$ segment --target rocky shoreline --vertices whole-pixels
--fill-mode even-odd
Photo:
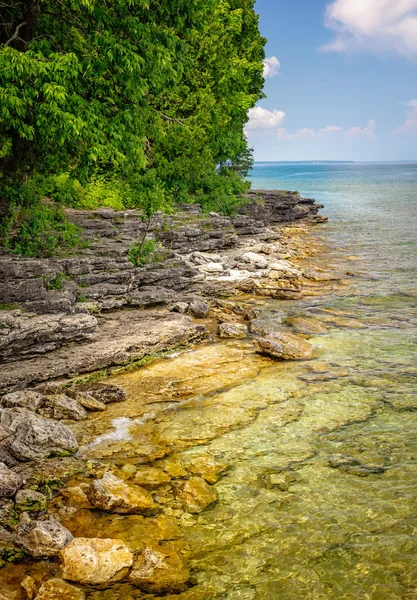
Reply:
[[[309,359],[313,349],[305,337],[317,323],[295,322],[292,333],[266,331],[253,297],[292,299],[318,293],[322,281],[331,281],[333,276],[316,270],[303,270],[295,263],[306,250],[299,226],[294,231],[293,224],[311,224],[324,222],[314,201],[288,192],[251,192],[244,213],[233,218],[202,214],[193,205],[172,216],[156,215],[148,230],[159,244],[159,261],[136,269],[127,261],[128,249],[145,227],[137,212],[69,211],[70,218],[84,228],[92,244],[78,256],[41,261],[0,255],[0,270],[5,282],[0,300],[5,308],[0,311],[0,354],[3,364],[0,376],[1,413],[0,424],[0,559],[3,564],[28,558],[60,558],[56,577],[38,581],[30,577],[22,580],[22,598],[48,600],[63,597],[76,600],[85,599],[85,589],[67,581],[86,586],[100,586],[126,580],[145,593],[160,594],[175,593],[186,588],[191,575],[177,544],[147,546],[133,553],[123,541],[107,537],[87,538],[74,536],[60,521],[57,500],[62,492],[76,512],[80,507],[121,515],[140,515],[152,520],[162,512],[165,500],[159,498],[161,486],[173,486],[177,510],[198,514],[218,499],[213,486],[227,466],[206,457],[179,473],[175,464],[162,469],[127,464],[124,473],[74,457],[79,447],[71,424],[87,419],[89,412],[105,411],[110,403],[122,402],[127,394],[117,386],[91,381],[117,369],[138,366],[164,352],[216,336],[225,339],[253,338],[257,352],[283,360]]]

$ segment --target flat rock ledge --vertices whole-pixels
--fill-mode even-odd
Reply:
[[[164,313],[159,311],[121,310],[103,318],[96,336],[92,341],[66,346],[47,354],[34,358],[6,363],[2,366],[0,374],[0,394],[28,387],[34,384],[62,377],[74,377],[80,374],[108,368],[117,365],[122,365],[154,355],[164,350],[190,344],[203,338],[207,334],[204,325],[194,323],[190,317],[177,313]]]

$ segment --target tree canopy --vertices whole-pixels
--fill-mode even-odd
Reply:
[[[20,186],[35,178],[67,173],[83,186],[96,177],[115,177],[129,186],[129,202],[153,210],[175,201],[216,194],[228,197],[243,189],[242,179],[252,161],[243,130],[248,111],[262,95],[263,81],[262,71],[265,41],[260,35],[253,0],[81,0],[0,0],[0,192],[3,204],[19,200]]]

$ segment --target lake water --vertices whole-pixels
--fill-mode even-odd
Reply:
[[[121,516],[86,510],[72,512],[57,505],[64,523],[75,536],[122,538],[135,550],[157,543],[185,554],[192,570],[191,586],[178,594],[164,596],[170,600],[331,600],[417,599],[417,245],[417,164],[260,164],[256,165],[251,177],[255,188],[294,189],[323,203],[330,222],[313,230],[321,240],[315,259],[323,269],[334,268],[344,273],[346,284],[327,287],[324,294],[291,301],[256,300],[270,329],[286,327],[288,318],[307,317],[328,331],[310,338],[316,352],[315,360],[282,363],[257,355],[246,340],[209,344],[110,379],[128,391],[128,400],[74,427],[88,457],[105,459],[114,472],[127,477],[143,462],[168,472],[173,479],[155,494],[164,512],[149,519],[136,515]],[[214,485],[219,501],[201,513],[181,510],[177,495],[187,474],[208,458],[228,468]],[[129,600],[155,597],[124,582],[97,589],[85,589],[88,600]],[[2,582],[9,586],[27,574],[60,574],[56,563],[41,562],[3,568]]]

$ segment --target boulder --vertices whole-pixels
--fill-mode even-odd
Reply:
[[[219,263],[212,262],[201,265],[199,269],[204,272],[209,273],[223,273],[224,269],[223,264]]]
[[[183,558],[176,552],[161,546],[154,548],[147,548],[138,555],[134,562],[132,570],[129,576],[129,581],[146,593],[157,594],[178,593],[184,590],[190,577],[190,572]]]
[[[62,578],[84,584],[96,585],[118,581],[122,579],[128,574],[128,570],[131,566],[133,562],[133,554],[122,541],[114,539],[84,538],[76,538],[61,552],[62,568]]]
[[[259,353],[285,360],[304,360],[312,358],[313,349],[312,345],[304,339],[298,336],[284,332],[275,332],[270,334],[266,337],[258,338],[254,340],[255,346]]]
[[[22,477],[5,466],[0,466],[0,497],[4,497],[9,498],[14,496],[19,488],[23,485],[24,481]]]
[[[192,513],[199,513],[212,504],[217,501],[217,494],[215,489],[206,483],[204,479],[200,477],[193,477],[184,483],[178,486],[176,496],[181,503],[185,511]]]
[[[49,557],[58,555],[60,551],[68,545],[73,538],[71,533],[57,521],[51,519],[43,521],[24,521],[19,524],[16,530],[14,538],[15,543],[20,547],[28,554],[35,557]]]
[[[150,492],[138,486],[129,485],[109,472],[106,472],[101,479],[97,479],[92,482],[86,493],[88,498],[92,505],[106,511],[121,513],[145,513],[155,508],[155,505]]]
[[[53,456],[67,456],[75,453],[78,448],[77,442],[71,430],[66,426],[50,419],[43,418],[24,408],[4,409],[1,415],[1,424],[10,435],[6,440],[6,448],[15,458],[24,461],[46,458]]]
[[[85,592],[79,588],[72,585],[61,579],[55,578],[47,581],[42,584],[39,590],[35,600],[85,600]]]
[[[85,409],[74,399],[64,394],[56,394],[58,395],[48,396],[43,399],[38,411],[41,416],[59,420],[62,419],[76,420],[77,421],[86,419],[88,415]]]
[[[193,300],[195,301],[191,302],[188,308],[188,311],[193,317],[198,318],[206,318],[208,315],[210,309],[209,305],[202,301],[198,300]]]
[[[23,390],[7,394],[2,398],[1,403],[2,408],[26,408],[32,411],[36,412],[41,403],[43,398],[42,394],[35,391],[27,390]]]
[[[15,505],[13,501],[9,499],[0,499],[0,526],[13,529],[18,523],[18,514],[17,516]]]
[[[280,279],[284,277],[291,278],[298,278],[302,276],[302,272],[294,267],[292,264],[285,260],[281,260],[275,262],[270,265],[271,270],[269,276],[272,279]]]
[[[219,324],[219,334],[221,338],[232,338],[236,339],[245,338],[247,335],[247,326],[243,324],[239,323],[225,323],[227,322]]]
[[[14,562],[20,560],[24,557],[24,551],[16,546],[13,540],[13,535],[7,530],[0,527],[0,568],[4,566],[8,562]],[[0,600],[2,600],[2,596],[0,592]]]
[[[242,255],[242,257],[243,261],[252,265],[259,269],[265,269],[268,267],[268,263],[267,259],[263,256],[259,254],[252,252],[248,252]]]
[[[79,404],[88,410],[95,411],[102,411],[106,410],[106,404],[96,399],[95,399],[93,395],[87,392],[78,392],[76,395],[76,399]]]
[[[126,399],[126,395],[125,391],[116,385],[112,384],[106,384],[99,382],[92,382],[90,383],[79,384],[67,390],[66,389],[66,394],[76,399],[77,399],[77,392],[87,392],[97,400],[105,404],[122,401]]]
[[[0,463],[2,463],[11,469],[16,466],[18,462],[10,453],[6,448],[4,445],[0,445]]]
[[[46,511],[47,507],[47,500],[46,496],[41,493],[34,490],[28,489],[18,491],[15,498],[16,508],[19,512],[42,512]]]

